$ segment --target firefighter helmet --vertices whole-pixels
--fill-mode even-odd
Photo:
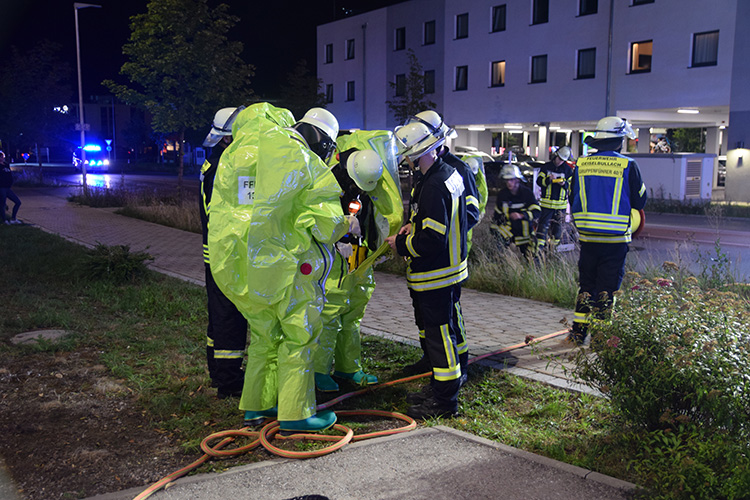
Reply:
[[[509,163],[502,167],[500,174],[500,177],[504,180],[518,179],[522,179],[523,177],[519,168],[517,165],[511,164]]]
[[[563,161],[567,161],[571,159],[572,153],[571,148],[567,146],[562,146],[553,150],[553,155],[558,157]]]
[[[426,124],[416,121],[395,129],[395,135],[399,149],[399,156],[405,156],[413,161],[427,153],[436,149],[445,141],[444,137],[436,137],[431,131]]]
[[[594,135],[595,140],[596,139],[619,138],[626,137],[630,139],[635,139],[636,135],[631,126],[626,120],[615,116],[609,116],[603,118],[598,121]]]
[[[462,158],[462,159],[469,167],[473,175],[477,175],[482,165],[482,161],[480,157],[474,156],[470,156]]]
[[[346,165],[347,172],[360,189],[368,192],[375,188],[383,173],[383,164],[379,156],[375,151],[366,150],[364,151],[357,151],[353,153],[347,158]]]
[[[216,112],[212,123],[212,127],[209,133],[204,140],[203,145],[205,147],[213,147],[224,137],[232,135],[232,126],[239,112],[244,109],[244,105],[239,107],[229,107],[220,109]]]
[[[319,107],[309,109],[298,123],[306,123],[315,126],[327,135],[331,140],[335,141],[339,131],[339,125],[335,116],[327,110]]]

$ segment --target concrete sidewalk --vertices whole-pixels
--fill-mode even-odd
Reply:
[[[444,427],[434,427],[348,445],[336,453],[312,460],[277,459],[234,469],[222,474],[209,474],[180,479],[170,488],[152,495],[154,499],[282,499],[315,494],[335,499],[439,499],[484,498],[567,499],[591,498],[612,499],[626,498],[634,485]],[[112,210],[77,206],[65,200],[70,188],[17,189],[23,203],[19,218],[44,230],[89,247],[101,243],[109,245],[129,245],[132,251],[145,250],[154,257],[153,269],[199,285],[204,283],[201,239],[198,235],[114,214]],[[544,303],[463,289],[461,300],[468,334],[470,355],[474,357],[523,343],[528,334],[537,337],[563,331],[566,319],[573,312]],[[418,338],[407,288],[403,277],[376,273],[377,286],[362,323],[362,332],[416,345]],[[510,355],[486,358],[481,363],[502,368],[510,361],[512,373],[570,389],[587,390],[568,379],[563,371],[526,348],[513,351]],[[99,500],[133,499],[144,488],[92,497]],[[541,344],[560,350],[560,337]]]

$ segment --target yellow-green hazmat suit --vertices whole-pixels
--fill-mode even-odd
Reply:
[[[333,258],[332,244],[347,232],[348,225],[339,202],[340,189],[329,169],[306,145],[302,137],[290,128],[295,122],[291,112],[265,103],[257,103],[239,113],[232,129],[234,140],[221,157],[215,180],[208,240],[214,278],[222,291],[246,317],[251,327],[251,338],[240,410],[266,411],[278,405],[278,420],[283,421],[303,420],[316,413],[312,354],[320,329],[320,316],[324,303],[324,288]]]
[[[475,155],[463,155],[460,160],[465,161],[469,158],[477,158],[479,167],[477,172],[474,176],[478,193],[480,220],[483,218],[488,200],[488,187],[482,157]],[[473,228],[467,232],[467,249],[471,250],[471,241]]]
[[[373,190],[363,195],[369,197],[374,208],[374,228],[360,221],[363,234],[362,242],[367,251],[358,252],[356,246],[353,256],[347,261],[337,251],[332,273],[326,287],[326,303],[321,317],[323,326],[315,359],[315,373],[328,375],[335,360],[335,370],[340,373],[353,374],[361,370],[360,361],[361,348],[360,324],[375,287],[374,273],[371,266],[354,273],[366,252],[375,252],[384,242],[386,237],[397,233],[402,226],[403,204],[401,199],[395,141],[390,131],[357,131],[351,134],[340,136],[337,140],[337,148],[340,153],[351,149],[362,150],[371,149],[378,153],[384,165],[383,175]]]

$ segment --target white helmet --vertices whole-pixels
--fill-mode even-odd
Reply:
[[[567,161],[571,159],[572,153],[571,148],[567,146],[563,146],[561,147],[553,149],[552,153],[558,157],[563,161]]]
[[[610,116],[602,118],[598,121],[594,135],[595,139],[619,138],[626,137],[630,139],[635,139],[636,135],[631,126],[626,120],[615,116]]]
[[[462,159],[469,167],[471,170],[473,175],[477,175],[482,165],[482,161],[480,157],[474,156],[463,157]]]
[[[448,127],[440,115],[436,112],[432,110],[427,110],[418,113],[414,116],[408,119],[405,125],[415,122],[420,122],[426,125],[435,136],[439,138],[451,137],[452,138],[456,137],[455,129]]]
[[[315,107],[308,110],[298,123],[307,123],[316,127],[326,134],[331,140],[336,140],[339,130],[339,125],[335,116],[327,110],[323,108]]]
[[[211,130],[204,140],[203,145],[205,147],[214,147],[223,137],[232,135],[232,126],[239,112],[244,109],[244,105],[239,107],[231,107],[223,108],[216,112],[213,121]]]
[[[522,179],[523,177],[520,170],[518,166],[513,164],[507,164],[501,168],[500,177],[505,180],[516,179]]]
[[[369,192],[374,189],[383,173],[383,164],[379,156],[375,151],[368,150],[356,151],[349,156],[346,162],[346,166],[347,172],[361,190]]]
[[[418,121],[396,128],[395,133],[400,156],[406,156],[413,161],[443,144],[444,138],[439,138],[433,135],[427,125]]]

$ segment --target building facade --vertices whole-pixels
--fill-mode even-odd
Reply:
[[[727,156],[726,198],[736,200],[750,200],[750,175],[743,170],[745,138],[750,131],[750,99],[746,83],[749,39],[738,20],[748,18],[750,3],[741,0],[446,0],[414,0],[318,26],[318,74],[326,91],[329,109],[338,117],[342,128],[392,129],[396,124],[387,104],[401,89],[409,69],[408,51],[412,49],[424,71],[426,97],[437,104],[436,108],[460,133],[454,144],[476,147],[492,154],[512,144],[541,159],[547,158],[550,145],[571,144],[576,156],[583,153],[581,145],[583,131],[592,130],[600,117],[614,114],[628,119],[638,130],[637,152],[647,154],[656,137],[668,128],[700,128],[705,132],[705,153]],[[730,127],[730,114],[738,126]]]

